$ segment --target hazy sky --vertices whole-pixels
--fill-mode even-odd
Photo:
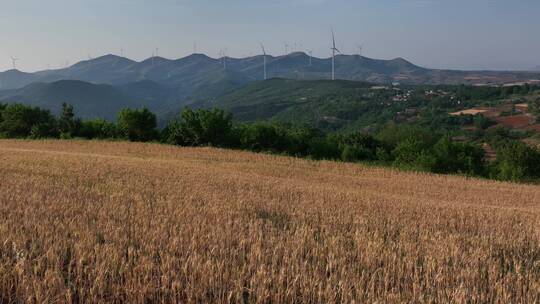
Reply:
[[[466,69],[526,69],[540,64],[540,0],[534,0],[125,0],[0,0],[0,71],[11,68],[11,56],[19,57],[18,68],[25,71],[53,68],[109,53],[118,54],[123,47],[125,56],[137,60],[149,57],[155,48],[159,48],[159,56],[177,58],[193,53],[195,43],[198,50],[216,58],[220,48],[227,48],[230,56],[237,57],[260,53],[259,42],[264,42],[269,53],[280,55],[285,52],[284,41],[299,50],[312,49],[315,56],[326,57],[330,55],[330,27],[335,29],[338,47],[345,53],[358,53],[358,45],[363,45],[363,56],[387,59],[403,57],[417,64],[428,67]]]

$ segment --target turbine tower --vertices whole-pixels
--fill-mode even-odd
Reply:
[[[220,51],[222,56],[222,57],[223,68],[226,69],[227,65],[226,67],[226,63],[227,55],[226,57],[227,48],[225,48]]]
[[[309,58],[309,66],[312,66],[312,62],[313,52],[312,50],[308,50]]]
[[[263,44],[261,43],[262,52],[263,52],[264,69],[264,80],[267,80],[267,69],[266,65],[267,63],[266,56],[266,52]]]
[[[16,68],[16,62],[21,59],[17,58],[16,58],[12,56],[11,56],[12,64],[14,71]]]
[[[332,49],[331,47],[332,53],[332,80],[335,80],[335,57],[336,53],[341,53],[336,47],[334,32],[332,28]]]

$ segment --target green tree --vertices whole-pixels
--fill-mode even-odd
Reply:
[[[351,161],[353,162],[363,160],[376,160],[378,156],[377,155],[378,152],[381,153],[381,149],[386,149],[386,145],[385,145],[380,141],[369,135],[358,132],[354,133],[340,136],[340,141],[339,145],[342,152],[342,160],[347,161]]]
[[[52,137],[56,137],[58,134],[57,123],[55,119],[48,110],[43,110],[37,107],[34,107],[21,104],[9,104],[1,111],[0,128],[0,133],[5,137],[14,138],[35,137],[33,138]]]
[[[181,114],[179,119],[172,122],[167,129],[166,141],[172,144],[186,146],[204,146],[208,145],[215,146],[230,146],[232,126],[232,116],[219,109],[215,109],[211,110],[203,109],[194,110],[186,108]]]
[[[519,141],[509,141],[500,145],[497,150],[497,157],[495,171],[496,177],[503,180],[520,181],[520,180],[540,178],[540,151]]]
[[[411,125],[399,125],[391,123],[387,125],[377,134],[376,138],[387,145],[394,146],[398,145],[401,141],[408,140],[414,140],[425,145],[432,146],[438,139],[438,135],[436,134],[428,128],[423,128],[419,126]]]
[[[62,111],[60,116],[58,120],[58,126],[60,133],[61,137],[71,138],[73,136],[78,132],[81,124],[80,120],[75,118],[74,110],[73,106],[65,103],[62,103]]]
[[[481,130],[484,130],[496,123],[487,118],[481,114],[474,116],[473,120],[475,127]]]
[[[412,138],[409,138],[405,140],[400,142],[392,152],[394,159],[394,165],[402,168],[419,170],[426,171],[432,171],[433,168],[436,162],[436,159],[431,153],[428,146],[420,140]]]
[[[90,139],[95,139],[93,138],[102,139],[110,139],[118,137],[118,132],[117,128],[115,124],[110,122],[103,119],[96,119],[92,120],[86,120],[81,122],[81,126],[80,128],[79,135],[85,138]]]
[[[483,173],[484,169],[484,151],[479,147],[466,143],[453,142],[449,137],[443,137],[433,146],[432,153],[436,160],[432,167],[432,171],[436,173],[459,173],[473,175],[479,175]]]
[[[137,141],[144,142],[156,139],[158,133],[156,129],[157,123],[156,115],[148,110],[147,108],[139,109],[133,109],[125,108],[120,111],[118,115],[118,129],[121,136],[130,140],[131,141]]]

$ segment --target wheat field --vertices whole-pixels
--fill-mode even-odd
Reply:
[[[321,162],[261,154],[208,148],[180,148],[155,144],[88,141],[32,141],[0,140],[0,298],[2,303],[367,303],[540,303],[540,187],[458,177],[402,172],[353,164]]]

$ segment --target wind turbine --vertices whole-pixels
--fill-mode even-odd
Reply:
[[[357,46],[358,50],[358,55],[361,57],[362,56],[363,46],[362,44],[358,44]]]
[[[312,50],[308,50],[309,58],[309,66],[312,66],[312,62],[313,52]]]
[[[285,48],[285,55],[288,55],[289,53],[289,45],[286,41],[284,44]]]
[[[226,48],[222,50],[222,57],[224,69],[226,69],[227,65],[226,67],[226,63],[227,55],[226,57],[227,48]]]
[[[267,70],[266,63],[267,65],[266,56],[266,52],[263,44],[261,43],[262,52],[263,52],[264,68],[264,80],[267,80]]]
[[[14,58],[16,57],[11,56],[12,63],[14,71],[16,68],[16,62],[21,59],[17,58]]]
[[[336,48],[335,37],[334,32],[332,28],[332,49],[331,47],[332,53],[332,80],[335,80],[335,58],[336,52],[338,53],[342,53]]]

